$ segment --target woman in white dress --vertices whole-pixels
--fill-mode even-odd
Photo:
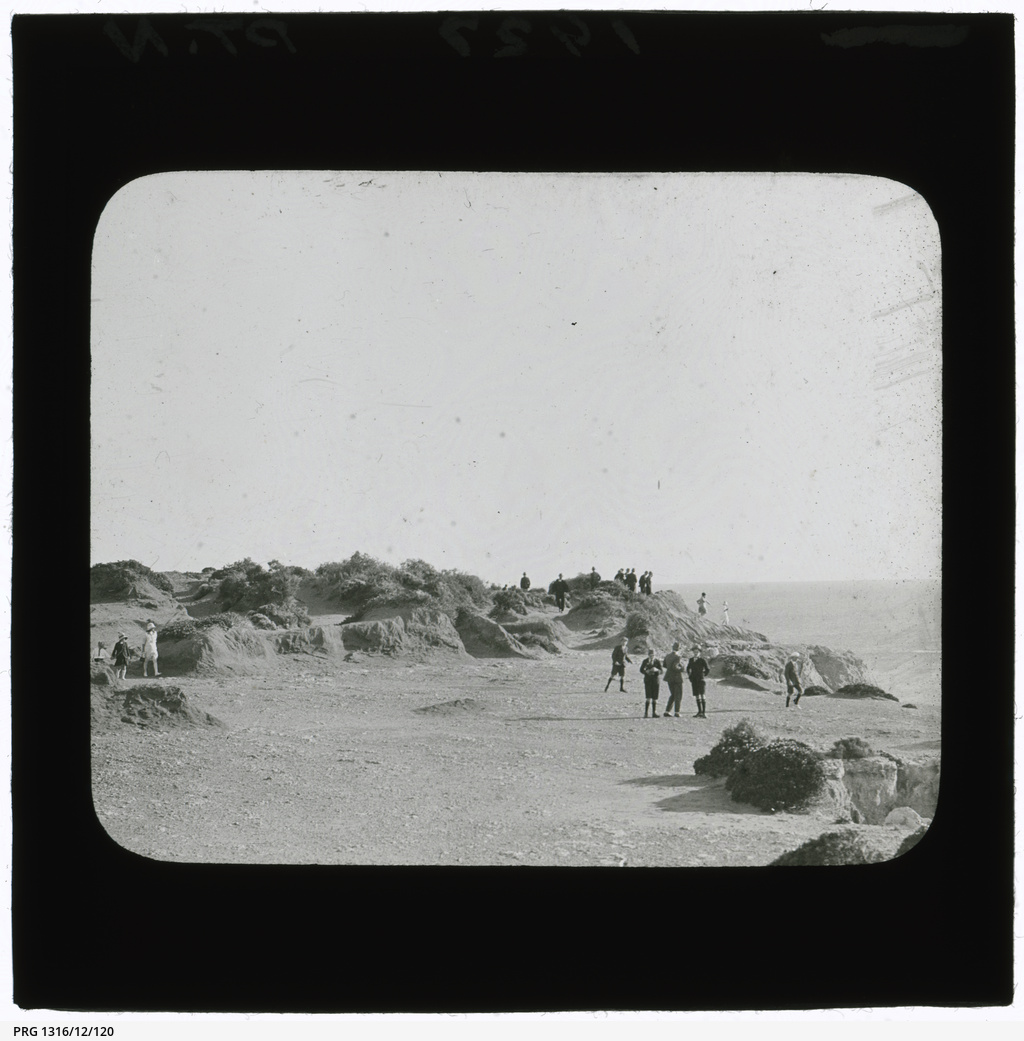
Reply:
[[[144,677],[148,675],[148,664],[152,662],[155,676],[159,676],[157,642],[157,631],[154,623],[150,622],[146,628],[146,635],[143,650],[143,673]]]

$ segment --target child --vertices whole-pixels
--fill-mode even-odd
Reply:
[[[122,680],[126,678],[127,667],[131,660],[131,652],[126,635],[120,631],[118,640],[113,649],[113,663],[116,677]]]
[[[624,662],[631,662],[631,660],[625,652],[623,642],[619,641],[612,652],[612,671],[604,689],[606,693],[613,679],[618,675],[620,682],[620,691],[625,693],[624,682],[624,677],[625,673]]]
[[[695,714],[695,718],[701,718],[706,719],[705,678],[710,672],[710,668],[699,647],[694,647],[686,668],[686,672],[690,679],[693,694],[698,710]]]
[[[648,710],[652,718],[660,718],[656,710],[660,687],[660,678],[662,670],[662,662],[656,658],[654,649],[650,648],[647,656],[641,664],[640,669],[644,676],[645,692],[645,709],[644,718],[648,718]]]

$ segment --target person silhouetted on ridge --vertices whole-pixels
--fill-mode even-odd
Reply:
[[[531,584],[530,580],[528,577],[526,572],[524,571],[521,579],[520,580],[520,588],[524,591],[529,591]]]
[[[550,592],[555,596],[557,605],[560,612],[564,611],[566,600],[566,595],[569,589],[568,584],[564,579],[562,573],[559,573],[558,579],[550,586]]]
[[[637,585],[637,577],[635,573],[635,568],[631,568],[625,576],[625,580],[627,587],[631,593],[635,593]]]

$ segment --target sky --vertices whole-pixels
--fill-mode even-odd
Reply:
[[[537,583],[595,568],[608,578],[621,566],[654,571],[656,584],[939,577],[941,533],[941,255],[938,228],[925,201],[904,184],[864,176],[793,174],[525,174],[373,171],[231,172],[165,173],[128,183],[108,202],[95,233],[92,295],[92,562],[134,558],[158,570],[198,570],[248,557],[313,567],[360,551],[396,564],[414,557],[503,584],[528,571]]]

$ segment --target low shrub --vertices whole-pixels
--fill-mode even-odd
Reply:
[[[138,582],[143,579],[159,590],[172,594],[174,590],[173,584],[168,578],[133,559],[119,561],[93,565],[90,569],[90,595],[93,599],[104,596],[121,598],[129,596]]]
[[[510,588],[495,591],[492,595],[495,611],[501,613],[508,613],[525,615],[527,611],[526,600],[521,590],[514,588]]]
[[[275,603],[265,604],[248,613],[249,619],[259,628],[284,628],[288,629],[297,628],[310,625],[311,620],[309,614],[302,605],[293,601],[285,604]],[[256,621],[256,616],[262,620],[259,625]]]
[[[625,628],[626,636],[631,639],[649,635],[651,630],[651,619],[644,611],[631,611],[626,618]]]
[[[440,571],[422,560],[407,560],[397,567],[358,552],[345,561],[320,564],[315,573],[318,587],[330,599],[355,606],[361,612],[373,607],[392,606],[410,603],[420,603],[434,607],[454,618],[461,607],[483,607],[491,602],[491,592],[477,576],[452,569]]]
[[[823,789],[824,775],[820,753],[803,743],[792,739],[776,739],[753,751],[739,762],[726,781],[726,786],[735,801],[748,803],[765,810],[794,810],[803,808]]]
[[[200,631],[197,619],[190,618],[175,619],[159,630],[158,637],[163,640],[177,640],[190,638],[196,635]]]
[[[205,630],[216,627],[225,630],[251,628],[251,624],[246,616],[232,611],[213,614],[201,619],[195,619],[196,629]]]
[[[250,612],[248,618],[254,627],[261,630],[275,630],[280,628],[272,619],[259,612]]]
[[[574,602],[578,598],[593,591],[590,573],[581,572],[574,577],[567,580],[570,592],[573,596]]]
[[[876,686],[862,683],[855,683],[841,687],[836,691],[836,695],[841,697],[874,699],[895,701],[899,699]]]
[[[827,758],[842,759],[860,759],[874,755],[873,749],[861,737],[849,737],[837,740],[829,751],[825,753]]]
[[[244,610],[259,610],[261,604],[288,604],[293,602],[304,575],[308,573],[304,569],[286,566],[277,561],[271,561],[267,569],[246,557],[215,572],[212,577],[220,580],[217,597],[220,602],[233,609]]]
[[[735,725],[724,730],[720,738],[707,755],[698,758],[694,763],[694,773],[714,777],[728,776],[738,764],[755,750],[767,744],[767,739],[747,719],[742,719]]]
[[[871,848],[864,835],[851,831],[837,831],[825,833],[784,854],[772,861],[770,866],[832,866],[875,863],[888,859],[885,854]]]
[[[159,640],[164,641],[190,639],[212,628],[220,628],[224,630],[235,628],[253,628],[252,618],[233,612],[223,612],[200,618],[187,617],[175,619],[159,630]]]
[[[802,697],[826,696],[830,693],[826,688],[816,685],[811,685],[804,688],[803,691]]]

